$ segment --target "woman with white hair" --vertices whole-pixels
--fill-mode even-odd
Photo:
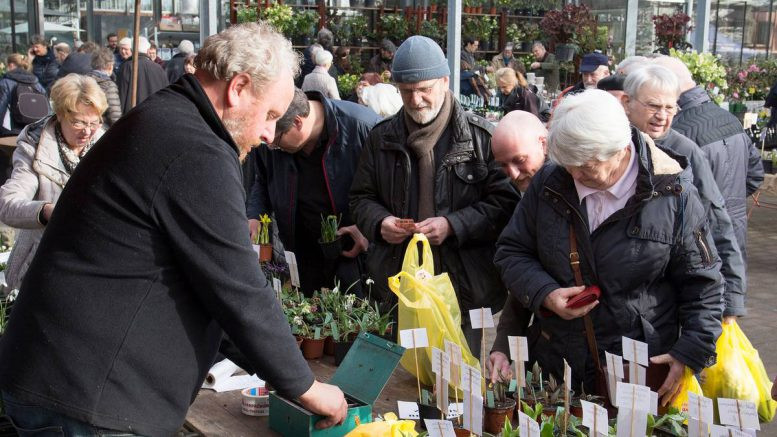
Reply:
[[[302,86],[303,91],[310,91],[312,90],[321,92],[327,98],[340,101],[340,97],[336,81],[333,77],[329,75],[328,71],[332,64],[333,57],[330,51],[320,49],[313,52],[313,58],[316,65],[312,72],[305,76]]]
[[[368,107],[383,118],[386,118],[397,113],[403,104],[401,97],[397,88],[390,84],[379,83],[372,86],[363,87],[360,93],[360,100]]]
[[[745,292],[744,284],[745,268],[743,257],[735,236],[731,219],[725,207],[725,203],[704,152],[692,141],[672,128],[672,122],[678,109],[676,103],[680,93],[680,89],[677,77],[673,72],[659,65],[649,65],[633,70],[626,78],[624,84],[624,93],[621,99],[625,110],[631,123],[654,141],[656,145],[671,153],[679,155],[676,159],[687,162],[693,175],[693,183],[697,190],[711,225],[712,236],[722,262],[721,270],[726,281],[724,319],[728,322],[746,313],[744,302]]]
[[[620,104],[614,97],[601,90],[590,90],[565,98],[553,113],[548,140],[549,163],[537,173],[498,242],[495,261],[511,294],[536,315],[530,330],[530,355],[545,369],[560,378],[565,358],[572,368],[573,386],[584,383],[586,392],[607,395],[600,363],[606,352],[622,355],[621,336],[647,343],[650,360],[646,381],[666,405],[680,393],[680,380],[686,365],[697,372],[715,362],[715,341],[720,332],[720,296],[722,291],[717,254],[707,231],[705,214],[687,170],[632,128]]]

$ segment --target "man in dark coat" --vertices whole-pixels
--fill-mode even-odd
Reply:
[[[744,130],[740,121],[731,113],[723,109],[711,100],[703,87],[697,86],[685,64],[677,58],[663,56],[655,60],[657,64],[667,67],[679,77],[681,93],[678,102],[680,109],[671,127],[687,137],[701,148],[708,160],[719,189],[723,196],[727,210],[731,218],[739,247],[746,263],[747,205],[746,198],[754,193],[763,181],[763,167],[760,153]]]
[[[32,62],[33,66],[33,73],[38,79],[43,87],[48,91],[55,80],[56,80],[58,71],[60,67],[53,52],[49,47],[48,41],[39,34],[33,37],[28,55],[33,58]]]
[[[170,84],[175,83],[179,78],[185,74],[184,66],[186,58],[194,52],[194,47],[191,41],[187,40],[182,40],[178,46],[178,53],[176,54],[166,63],[165,70],[168,80]]]
[[[396,51],[396,47],[392,41],[388,39],[382,39],[379,49],[379,53],[373,56],[370,60],[367,67],[366,72],[372,72],[382,74],[387,71],[390,72],[394,54]]]
[[[449,67],[440,47],[431,39],[421,36],[412,36],[397,49],[392,67],[392,77],[398,85],[404,106],[397,114],[379,123],[371,132],[356,173],[350,195],[350,210],[361,232],[371,243],[367,256],[367,266],[375,285],[371,293],[387,302],[395,299],[387,287],[387,278],[400,271],[408,239],[415,233],[423,233],[432,245],[436,273],[447,272],[456,291],[463,318],[464,330],[470,348],[477,357],[480,350],[480,335],[470,328],[467,310],[486,307],[497,313],[504,304],[506,293],[492,262],[496,236],[505,224],[520,196],[490,154],[491,124],[479,116],[465,112],[449,91]],[[412,219],[414,226],[400,226],[398,219]]]
[[[61,65],[57,74],[57,79],[65,76],[68,74],[73,73],[85,75],[92,71],[91,61],[93,52],[97,50],[97,45],[92,42],[88,41],[80,46],[76,52],[70,53]]]
[[[164,71],[161,67],[149,59],[146,52],[151,45],[145,37],[140,37],[138,43],[138,67],[137,98],[136,105],[139,104],[157,91],[169,85],[169,83]],[[122,113],[125,114],[132,108],[131,100],[132,86],[132,71],[135,60],[131,57],[122,64],[120,69],[117,81],[121,103]]]
[[[275,121],[285,112],[293,94],[293,78],[299,63],[289,41],[265,24],[245,23],[208,38],[203,47],[196,75],[187,75],[175,85],[151,97],[116,123],[79,165],[62,194],[22,286],[0,348],[0,368],[0,384],[5,410],[18,427],[42,434],[61,427],[61,435],[129,435],[170,436],[176,434],[215,357],[223,329],[246,356],[258,374],[284,396],[323,416],[318,428],[343,422],[348,407],[339,388],[316,382],[295,341],[275,294],[260,268],[249,241],[239,163],[253,147],[274,137]]]
[[[296,89],[294,98],[285,115],[279,120],[272,146],[258,149],[254,185],[248,200],[248,215],[252,236],[256,234],[261,214],[275,214],[275,220],[284,248],[296,253],[302,290],[307,296],[322,287],[332,288],[337,277],[345,289],[360,279],[358,256],[367,249],[368,242],[354,224],[348,205],[348,194],[359,159],[370,130],[381,118],[367,107],[350,102],[326,99],[320,92]],[[341,220],[338,232],[348,243],[344,244],[342,256],[334,260],[326,259],[318,242],[320,238],[321,216],[335,215]],[[361,288],[358,283],[351,291],[358,292]]]
[[[530,66],[529,72],[533,73],[538,77],[544,77],[544,81],[545,89],[550,93],[557,91],[559,87],[559,65],[554,54],[547,51],[543,43],[536,40],[532,47],[532,51],[535,61]]]

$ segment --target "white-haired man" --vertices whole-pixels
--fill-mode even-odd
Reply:
[[[64,190],[20,290],[2,345],[0,365],[0,384],[6,412],[20,428],[58,432],[62,435],[173,435],[178,430],[213,361],[224,329],[261,377],[288,398],[295,398],[306,408],[325,417],[317,426],[326,427],[343,421],[348,407],[339,388],[316,382],[295,341],[273,291],[258,264],[247,233],[240,163],[253,146],[273,140],[276,120],[286,111],[293,94],[293,77],[298,71],[298,60],[289,41],[265,24],[252,23],[234,26],[207,39],[199,56],[196,75],[187,75],[174,86],[153,95],[115,124],[92,149]]]
[[[136,105],[142,102],[148,97],[169,84],[167,77],[163,69],[145,54],[150,47],[150,43],[146,38],[141,36],[138,40],[138,72]],[[133,107],[131,102],[133,65],[135,61],[130,55],[121,66],[117,78],[117,83],[121,103],[122,113],[125,114]]]
[[[400,112],[375,126],[371,132],[356,173],[350,195],[350,210],[359,229],[371,243],[367,256],[367,267],[376,285],[372,295],[387,302],[395,299],[387,286],[387,278],[400,271],[407,242],[414,233],[423,233],[432,245],[436,272],[447,272],[457,293],[463,315],[467,315],[469,309],[487,307],[497,312],[503,307],[506,294],[493,265],[494,242],[518,200],[517,192],[493,159],[490,148],[492,127],[485,119],[466,113],[449,91],[449,67],[441,48],[431,39],[421,36],[406,39],[396,52],[392,66],[392,79],[397,83],[404,105]],[[465,320],[465,334],[474,355],[480,350],[480,338]],[[398,219],[411,219],[414,224],[402,227]]]
[[[165,70],[169,83],[171,84],[175,83],[179,78],[185,74],[184,64],[187,57],[194,53],[194,47],[192,42],[184,39],[178,44],[178,52],[166,63]]]

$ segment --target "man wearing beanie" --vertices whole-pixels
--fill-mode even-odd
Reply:
[[[377,124],[370,134],[355,175],[350,194],[350,207],[355,223],[371,244],[367,256],[367,269],[375,284],[371,295],[383,301],[389,309],[396,299],[387,287],[387,278],[400,271],[408,239],[415,233],[423,233],[433,246],[435,274],[448,273],[456,291],[463,317],[468,319],[468,309],[486,307],[497,313],[504,306],[506,292],[493,263],[496,240],[515,208],[520,196],[493,158],[490,147],[492,126],[481,117],[465,112],[449,90],[449,67],[441,48],[431,39],[421,36],[413,36],[404,41],[395,54],[391,72],[403,101],[403,107],[397,114]],[[472,331],[468,320],[463,320],[463,327],[472,353],[480,355],[480,337]],[[410,219],[414,224],[408,225],[399,219]]]

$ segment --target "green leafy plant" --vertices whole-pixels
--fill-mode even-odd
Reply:
[[[333,242],[339,238],[337,234],[341,220],[341,216],[330,215],[324,216],[322,213],[321,218],[321,241],[324,243],[329,243]]]
[[[510,23],[505,30],[506,38],[508,42],[519,43],[525,40],[526,35],[523,28],[516,23]]]
[[[259,18],[256,5],[239,5],[237,8],[237,23],[256,22]]]
[[[695,51],[680,51],[673,49],[669,50],[670,55],[683,61],[690,71],[695,82],[706,90],[712,100],[719,104],[724,100],[724,96],[729,87],[726,78],[726,70],[720,60],[719,56],[708,53],[699,53]]]
[[[523,31],[525,35],[525,41],[532,42],[539,40],[541,35],[541,30],[539,24],[535,22],[531,21],[529,22],[525,22],[522,26]]]
[[[278,31],[284,35],[289,36],[293,34],[295,30],[295,23],[293,10],[291,6],[275,3],[268,8],[262,9],[260,16],[261,19],[270,24]]]
[[[350,37],[354,40],[360,41],[365,38],[369,38],[371,34],[368,24],[367,20],[364,16],[360,15],[356,15],[345,18],[343,21],[343,25],[347,27]]]
[[[485,17],[480,16],[476,17],[465,17],[462,26],[462,36],[470,36],[478,39],[481,43],[490,40],[492,34],[497,27],[497,23],[495,19],[491,17]]]
[[[341,96],[346,96],[351,95],[354,91],[359,80],[359,75],[355,74],[343,74],[338,76],[337,80],[338,90]]]
[[[398,44],[406,38],[408,34],[408,23],[401,14],[396,14],[392,13],[383,15],[380,20],[381,37],[390,39],[396,44]]]
[[[296,12],[293,17],[293,36],[304,37],[312,36],[315,31],[315,27],[319,20],[319,15],[315,10],[309,9],[301,10]]]
[[[420,35],[425,36],[433,40],[439,44],[439,45],[443,46],[446,38],[446,30],[435,20],[426,20],[422,22],[419,32]]]

